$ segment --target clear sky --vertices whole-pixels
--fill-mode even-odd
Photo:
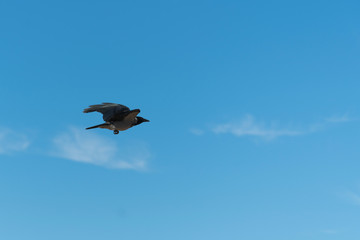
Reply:
[[[2,116],[0,120],[0,238],[8,240],[95,240],[99,239],[154,240],[240,240],[358,240],[360,236],[360,93],[360,30],[360,1],[202,1],[198,0],[130,1],[5,1],[0,1],[0,93]],[[81,113],[88,105],[114,101],[141,110],[140,116],[152,120],[114,136],[110,130],[98,129],[86,131],[86,127],[102,123],[100,113]]]

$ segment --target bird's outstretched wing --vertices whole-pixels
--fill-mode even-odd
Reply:
[[[129,111],[131,110],[127,107],[123,105],[114,103],[101,103],[103,104],[90,105],[89,108],[84,109],[83,113],[96,112],[94,111],[99,112],[103,114],[103,120],[107,122],[114,121],[118,121],[123,119],[130,114],[134,114],[135,110]],[[139,113],[141,111],[137,109],[136,109]],[[134,117],[136,117],[137,113]]]

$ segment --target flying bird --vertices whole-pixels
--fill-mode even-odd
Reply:
[[[123,131],[140,124],[144,122],[148,122],[150,121],[137,115],[140,113],[140,109],[131,110],[127,107],[123,105],[114,103],[103,103],[101,104],[91,105],[83,111],[84,113],[95,112],[99,112],[103,114],[103,119],[105,123],[86,128],[86,129],[101,128],[112,130],[114,134],[118,134],[120,130]]]

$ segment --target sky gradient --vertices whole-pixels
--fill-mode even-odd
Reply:
[[[360,5],[358,1],[164,1],[14,1],[0,1],[0,94],[2,114],[0,125],[0,237],[7,240],[119,239],[178,240],[218,239],[237,240],[358,240],[360,236],[360,112],[359,107]],[[90,105],[103,102],[114,102],[141,109],[140,115],[151,121],[115,135],[110,131],[102,129],[84,130],[103,121],[99,113],[83,114],[82,110]]]

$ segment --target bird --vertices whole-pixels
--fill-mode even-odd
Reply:
[[[130,110],[127,106],[120,104],[103,102],[105,103],[99,104],[91,105],[83,110],[83,113],[98,112],[102,113],[103,117],[104,123],[86,128],[86,130],[97,128],[102,128],[112,130],[114,134],[119,134],[119,131],[123,131],[140,124],[144,122],[151,122],[143,117],[137,116],[140,112],[140,109]]]

